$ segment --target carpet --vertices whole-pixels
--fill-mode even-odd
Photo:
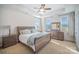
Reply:
[[[54,40],[52,39],[51,41],[38,52],[38,54],[73,54],[77,53],[75,43],[63,41]],[[17,44],[4,49],[0,49],[0,53],[3,54],[33,54],[33,51],[25,45],[21,44],[22,43],[17,43]],[[68,46],[68,44],[69,44],[69,45]]]

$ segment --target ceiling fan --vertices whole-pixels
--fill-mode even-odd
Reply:
[[[45,6],[47,5],[43,4],[40,4],[42,5],[38,8],[33,8],[35,9],[39,9],[39,12],[45,12],[45,10],[50,10],[52,9]]]

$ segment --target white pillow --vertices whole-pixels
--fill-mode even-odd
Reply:
[[[20,34],[30,34],[31,32],[31,30],[22,30],[21,29]]]
[[[38,32],[36,29],[32,29],[31,32],[33,33]]]

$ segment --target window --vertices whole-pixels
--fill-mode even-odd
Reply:
[[[35,29],[39,31],[41,28],[41,23],[39,22],[41,22],[40,18],[35,18],[35,24],[34,22]]]
[[[61,29],[64,33],[65,31],[68,32],[68,16],[63,16],[60,21],[61,27]]]
[[[51,30],[51,26],[52,20],[51,18],[46,18],[45,21],[45,29],[46,31],[50,31]]]

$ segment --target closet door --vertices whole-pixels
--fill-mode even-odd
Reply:
[[[77,48],[79,51],[79,11],[76,11],[75,14],[75,35]]]

